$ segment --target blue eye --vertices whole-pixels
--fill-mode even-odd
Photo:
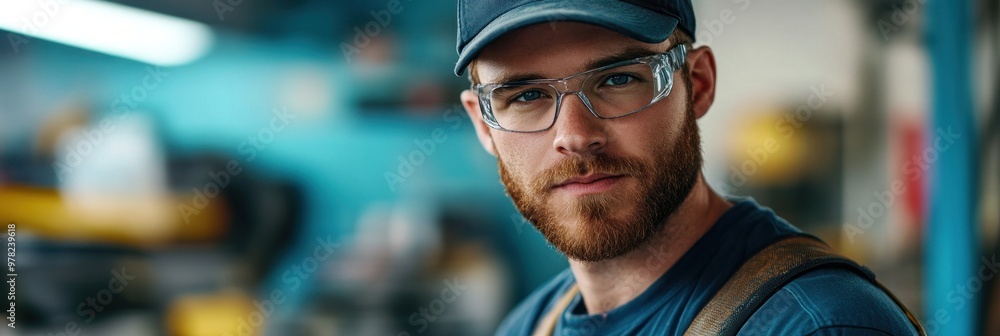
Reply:
[[[530,102],[538,99],[542,97],[542,92],[535,90],[530,90],[521,93],[514,97],[514,101],[526,102]]]
[[[603,85],[615,86],[619,86],[627,84],[633,81],[635,79],[631,76],[626,74],[616,74],[606,77]]]

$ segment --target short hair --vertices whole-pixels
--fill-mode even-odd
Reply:
[[[680,29],[675,29],[673,33],[669,36],[667,40],[672,45],[689,44],[693,43],[692,36]],[[477,63],[477,59],[474,58],[468,65],[467,69],[470,82],[474,85],[481,83],[478,76],[476,68]],[[681,68],[684,70],[683,74],[684,78],[688,78],[687,69],[689,68],[686,61]]]

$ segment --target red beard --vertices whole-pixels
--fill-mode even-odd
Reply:
[[[662,228],[668,217],[678,209],[693,187],[702,165],[700,138],[693,111],[689,108],[676,147],[662,146],[649,161],[628,157],[613,157],[604,153],[588,157],[572,156],[535,176],[529,183],[518,183],[501,158],[499,162],[499,175],[520,213],[537,228],[553,246],[570,258],[583,261],[593,262],[617,258],[639,247]],[[555,209],[546,202],[557,196],[551,186],[566,179],[593,173],[602,173],[626,176],[619,188],[600,194],[585,195],[575,199],[569,207]],[[561,215],[574,219],[575,223],[566,223],[556,220]]]

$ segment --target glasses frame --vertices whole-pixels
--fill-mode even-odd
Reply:
[[[672,91],[673,82],[673,73],[685,64],[688,44],[680,44],[672,47],[666,52],[623,61],[578,73],[561,79],[541,79],[492,84],[481,84],[473,85],[473,91],[478,95],[482,119],[487,125],[498,130],[517,133],[532,133],[541,132],[551,129],[559,115],[563,98],[566,94],[573,94],[577,95],[593,115],[601,119],[615,119],[636,113],[645,109],[663,99]],[[593,74],[608,70],[617,67],[635,64],[648,64],[651,68],[657,81],[659,91],[650,103],[634,111],[611,117],[601,116],[593,107],[590,101],[583,92],[583,83],[587,82]],[[544,84],[550,86],[557,93],[555,111],[549,125],[542,129],[526,131],[513,130],[502,127],[497,121],[491,106],[490,99],[495,89],[508,86],[525,85],[535,85]],[[583,76],[579,89],[569,90],[570,81]],[[560,84],[561,89],[555,85]]]

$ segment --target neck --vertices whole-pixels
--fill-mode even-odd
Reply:
[[[710,229],[722,214],[732,205],[712,190],[704,181],[703,175],[699,174],[696,183],[687,197],[677,210],[667,218],[660,231],[638,248],[618,258],[597,262],[586,262],[570,259],[570,267],[577,281],[587,309],[590,314],[600,314],[618,307],[637,297],[662,275],[670,269],[688,249]]]

